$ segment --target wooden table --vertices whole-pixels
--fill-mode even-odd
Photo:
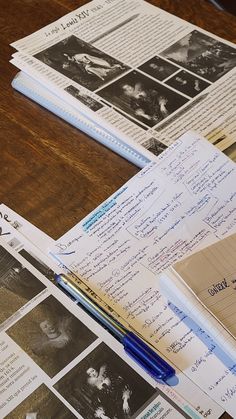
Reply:
[[[73,226],[138,171],[139,169],[47,111],[12,89],[11,81],[18,70],[8,62],[13,50],[8,44],[33,32],[86,2],[82,0],[1,0],[0,37],[1,44],[0,109],[0,136],[1,158],[0,171],[1,175],[0,192],[0,200],[51,236],[56,239]],[[236,42],[236,19],[232,15],[218,11],[204,0],[151,0],[152,3],[226,39]]]

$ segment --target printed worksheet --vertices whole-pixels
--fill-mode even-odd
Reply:
[[[29,264],[25,258],[28,252],[24,246],[17,252],[5,242],[6,232],[12,237],[12,245],[15,232],[20,239],[18,232],[10,231],[12,226],[3,221],[1,225],[3,236],[0,240],[0,364],[1,371],[0,380],[0,418],[18,418],[37,419],[37,417],[62,419],[83,418],[89,419],[118,417],[123,419],[134,417],[142,419],[146,417],[160,418],[164,416],[171,419],[199,418],[198,413],[171,388],[166,390],[167,386],[156,382],[128,357],[124,353],[122,346],[79,307],[65,295],[48,279],[53,272],[47,266],[47,277],[40,272],[46,269],[43,263],[39,272],[39,259],[36,248],[32,248],[29,255],[33,263],[35,257],[35,265]]]
[[[21,236],[23,236],[40,250],[44,253],[46,248],[54,243],[54,240],[45,233],[39,229],[3,203],[0,203],[0,221],[4,221],[12,226],[16,230],[20,232]],[[10,234],[9,230],[4,232],[0,229],[0,234],[3,238],[7,238]],[[6,223],[5,225],[5,231],[6,229]]]
[[[51,280],[55,273],[59,273],[63,271],[63,266],[59,266],[52,261],[34,245],[31,243],[34,241],[36,245],[42,243],[42,240],[38,229],[27,221],[11,210],[8,207],[4,206],[4,214],[11,214],[11,218],[6,221],[6,217],[0,218],[1,237],[8,245],[16,251],[38,271],[48,279]],[[213,418],[220,417],[224,410],[219,404],[215,402],[208,396],[196,385],[186,377],[185,380],[185,385],[192,397],[187,401],[176,391],[176,387],[172,382],[172,385],[167,385],[163,383],[156,383],[161,390],[169,397],[191,417],[195,419],[199,418],[197,412],[204,417]],[[158,413],[158,408],[154,406],[153,408],[147,409],[148,417],[152,417],[152,413],[156,417]],[[21,219],[21,228],[17,230],[12,222],[13,219],[17,220]],[[27,228],[27,233],[30,232],[30,241],[26,238],[25,234],[21,234],[21,231],[25,232],[25,225]],[[192,402],[198,402],[198,410],[196,411],[193,407]],[[84,290],[88,295],[89,289],[85,283]],[[164,412],[166,413],[162,405],[160,405],[160,414]],[[17,316],[17,311],[13,316]],[[120,317],[117,320],[122,321]],[[103,308],[107,308],[105,304]],[[44,239],[44,234],[41,235]]]

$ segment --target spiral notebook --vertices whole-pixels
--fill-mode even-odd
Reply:
[[[65,102],[42,85],[22,71],[20,71],[15,77],[12,82],[13,88],[17,90],[64,120],[87,134],[104,145],[136,165],[139,167],[143,167],[152,160],[147,158],[143,153],[149,153],[146,150],[142,152],[135,149],[130,146],[120,138],[117,137],[110,133],[100,126],[95,123],[84,114],[80,113],[76,108]],[[150,153],[150,157],[154,156]]]
[[[236,52],[235,45],[176,17],[144,1],[134,0],[123,0],[122,5],[120,1],[93,0],[26,37],[11,44],[17,51],[12,56],[11,63],[21,70],[12,82],[14,88],[138,166],[143,167],[161,153],[187,131],[193,130],[202,135],[223,152],[235,143],[235,104],[234,95],[236,79]]]

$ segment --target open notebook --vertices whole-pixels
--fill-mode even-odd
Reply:
[[[236,359],[236,234],[234,234],[194,254],[175,264],[161,275],[161,288],[163,292],[168,298],[173,303],[191,317],[208,332],[223,349],[234,359]]]
[[[12,82],[13,87],[49,110],[140,167],[144,167],[183,134],[189,130],[196,130],[222,151],[228,149],[235,141],[236,126],[234,93],[236,86],[236,52],[235,45],[178,18],[142,0],[93,0],[34,33],[11,44],[17,51],[13,56],[11,61],[20,71]]]

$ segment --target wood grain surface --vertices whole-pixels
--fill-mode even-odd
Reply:
[[[0,201],[9,206],[55,239],[63,234],[104,200],[140,169],[101,145],[11,88],[11,81],[18,70],[8,62],[14,50],[8,44],[37,30],[86,2],[77,0],[0,0],[1,9],[0,24],[0,39],[1,45],[0,64],[1,68],[0,87],[0,141],[1,155],[0,170],[1,174],[0,193]],[[150,2],[197,25],[229,40],[236,41],[236,19],[231,15],[217,10],[205,0],[152,0]]]
[[[0,190],[0,200],[55,239],[62,235],[104,200],[140,169],[117,155],[12,89],[11,82],[18,70],[9,63],[10,56],[14,51],[8,44],[37,30],[74,9],[86,3],[86,1],[72,0],[0,0],[1,11],[0,22],[0,41],[1,45],[0,62],[1,73],[0,78],[0,173],[1,177]],[[236,18],[228,13],[218,11],[205,0],[151,0],[150,2],[205,29],[231,41],[236,41]],[[224,414],[224,418],[230,417]]]

